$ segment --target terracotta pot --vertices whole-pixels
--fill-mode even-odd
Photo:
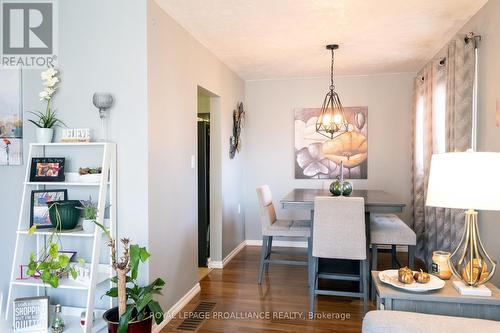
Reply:
[[[127,333],[152,333],[153,313],[149,317],[141,321],[130,322],[128,328]],[[118,311],[118,307],[115,307],[106,311],[103,315],[104,320],[108,323],[108,333],[118,333],[119,322]]]

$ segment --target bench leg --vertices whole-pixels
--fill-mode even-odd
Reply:
[[[360,273],[362,273],[360,280],[362,286],[363,300],[363,309],[365,315],[368,311],[368,305],[369,291],[368,293],[369,287],[369,277],[370,273],[369,268],[369,259],[367,258],[368,259],[362,261],[361,264],[361,269]]]
[[[267,251],[268,247],[269,236],[263,236],[263,240],[261,248],[261,255],[260,260],[259,271],[257,280],[258,284],[261,284],[262,282],[262,278],[264,269],[265,261],[267,255]]]
[[[415,269],[415,246],[408,246],[408,265],[411,270]]]
[[[310,288],[310,308],[309,306],[310,317],[314,312],[315,298],[316,294],[317,284],[317,270],[318,258],[312,258],[311,263],[311,270],[313,273],[313,277],[312,282]]]
[[[397,258],[397,254],[396,245],[391,245],[391,252],[392,264],[392,268],[394,269],[398,268]]]
[[[312,254],[312,237],[308,237],[308,286],[311,288],[313,285],[312,276],[311,271],[312,273],[312,264],[313,259]]]

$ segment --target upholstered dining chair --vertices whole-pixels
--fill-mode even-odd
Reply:
[[[364,313],[368,311],[369,264],[367,251],[364,198],[356,197],[316,197],[314,204],[314,223],[312,229],[312,268],[314,277],[310,291],[310,313],[314,312],[314,307],[316,295],[326,295],[362,298],[364,303]],[[318,272],[318,258],[357,260],[360,265],[360,275],[337,274]],[[359,292],[350,292],[318,289],[318,279],[325,279],[351,281],[359,281]]]
[[[311,234],[310,229],[310,221],[304,221],[282,220],[277,218],[272,199],[272,195],[269,186],[264,185],[257,188],[257,192],[263,239],[258,277],[258,283],[261,284],[264,271],[268,271],[269,264],[307,265],[309,261],[271,259],[272,245],[273,237],[299,237],[308,239],[308,258],[311,254],[310,238]]]

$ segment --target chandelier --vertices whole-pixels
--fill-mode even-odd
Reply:
[[[348,131],[349,125],[345,117],[344,112],[338,93],[336,92],[333,78],[334,72],[334,51],[340,47],[336,44],[326,45],[327,50],[331,50],[332,57],[331,64],[331,82],[328,93],[326,95],[321,108],[321,113],[316,123],[316,132],[330,139],[332,139]]]

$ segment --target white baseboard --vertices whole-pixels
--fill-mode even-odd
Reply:
[[[307,248],[307,242],[303,241],[287,241],[273,240],[272,245],[272,246],[281,247],[303,248]],[[262,240],[246,240],[246,245],[251,246],[262,246]],[[397,248],[397,252],[408,252],[407,246],[402,246],[398,245]],[[379,245],[378,248],[381,249],[389,249],[392,247],[389,245]]]
[[[209,258],[208,265],[209,268],[216,269],[222,269],[247,245],[245,240],[243,241],[234,249],[221,261],[214,261]]]
[[[167,311],[166,311],[164,319],[159,325],[154,324],[152,329],[152,333],[159,333],[170,321],[172,319],[194,298],[201,290],[200,284],[198,283],[190,290],[177,302]]]

